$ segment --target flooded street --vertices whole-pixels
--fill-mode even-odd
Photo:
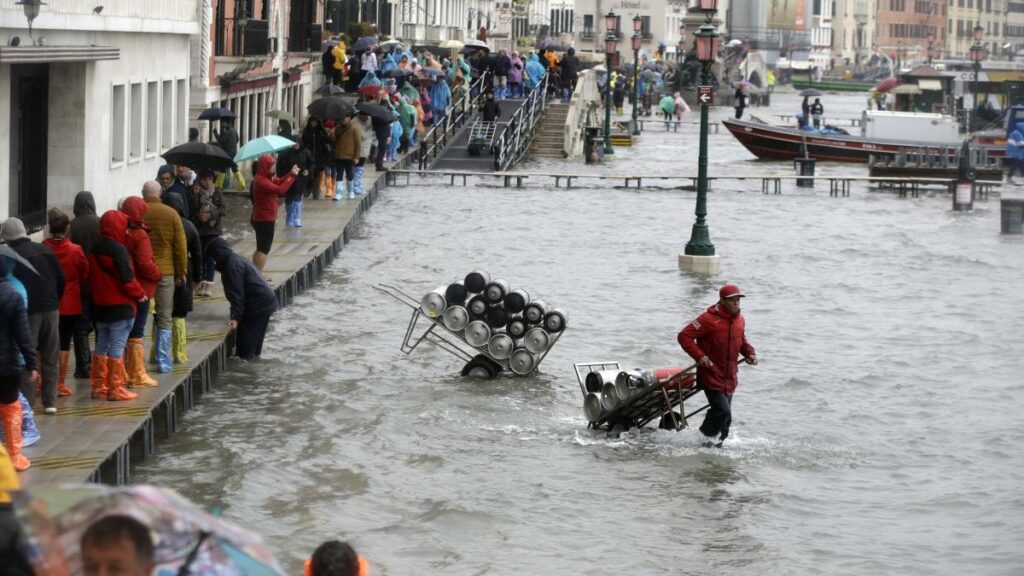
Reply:
[[[447,178],[413,179],[413,186],[387,188],[321,283],[274,317],[261,361],[232,363],[199,405],[131,481],[164,485],[262,534],[292,574],[324,539],[349,539],[378,575],[681,574],[727,571],[731,574],[1019,574],[1024,564],[1022,409],[1024,405],[1024,241],[999,236],[999,198],[977,203],[974,213],[952,213],[948,195],[936,191],[905,199],[855,184],[850,198],[829,198],[827,185],[762,196],[758,180],[717,182],[709,196],[709,227],[722,264],[720,276],[707,278],[679,272],[676,261],[690,234],[696,193],[664,186],[629,190],[585,179],[565,191],[538,177],[519,190],[484,183],[452,188]],[[748,335],[761,365],[741,367],[731,436],[723,449],[701,449],[696,424],[681,433],[647,430],[612,440],[587,428],[572,363],[607,360],[643,367],[690,364],[675,340],[678,330],[713,302],[726,281],[742,286]],[[417,296],[480,267],[569,312],[568,330],[532,378],[461,379],[459,359],[427,345],[407,356],[398,351],[411,310],[372,287],[386,282]],[[677,134],[650,127],[637,147],[617,149],[614,161],[597,169],[612,174],[696,174],[696,126]],[[791,164],[757,162],[723,128],[711,138],[710,175],[792,173]],[[825,96],[826,116],[856,117],[865,104],[863,94]],[[747,109],[768,122],[800,109],[794,94],[778,94],[771,109]],[[544,160],[521,167],[534,172],[585,172],[593,167]],[[819,173],[867,174],[866,165],[819,165]],[[713,111],[713,121],[732,112],[723,108]]]

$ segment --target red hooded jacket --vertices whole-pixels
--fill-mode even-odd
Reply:
[[[94,317],[97,322],[110,322],[136,317],[136,302],[146,296],[145,291],[135,278],[130,256],[125,245],[128,239],[128,217],[119,211],[109,210],[100,219],[101,238],[95,245],[93,251],[88,258],[90,267],[89,280],[90,295],[94,306]]]
[[[282,177],[275,177],[271,168],[275,161],[273,156],[269,154],[264,154],[257,160],[257,172],[252,184],[253,188],[252,201],[253,205],[252,212],[252,222],[276,222],[278,210],[277,197],[285,195],[291,187],[295,179],[294,175],[289,173]]]
[[[149,208],[146,202],[140,197],[128,197],[123,202],[120,209],[128,218],[127,240],[125,244],[132,259],[132,263],[136,278],[143,288],[147,297],[154,298],[158,281],[163,277],[154,257],[152,247],[144,217]]]
[[[739,312],[734,316],[729,316],[727,311],[715,304],[695,320],[685,326],[679,333],[677,339],[683,350],[696,361],[706,355],[714,363],[710,368],[698,367],[697,381],[706,388],[717,390],[729,395],[733,394],[737,384],[738,360],[739,356],[747,357],[755,355],[755,351],[745,338],[745,320]]]
[[[89,265],[82,248],[65,237],[60,238],[47,238],[42,242],[53,250],[63,270],[65,277],[64,291],[61,297],[59,305],[59,314],[63,316],[72,316],[79,315],[83,312],[82,286],[87,280],[89,269]]]

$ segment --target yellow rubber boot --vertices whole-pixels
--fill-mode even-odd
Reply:
[[[188,364],[187,347],[187,341],[186,318],[172,318],[172,355],[174,363],[179,364]]]

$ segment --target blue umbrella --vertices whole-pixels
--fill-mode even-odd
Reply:
[[[362,51],[368,48],[371,48],[377,45],[377,37],[372,35],[370,36],[365,36],[358,39],[353,46],[353,50],[357,51]]]
[[[290,148],[294,145],[293,141],[283,137],[275,135],[270,135],[248,141],[233,158],[235,162],[253,159],[267,153],[273,153]]]

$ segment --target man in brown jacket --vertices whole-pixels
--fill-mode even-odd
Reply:
[[[345,188],[349,199],[355,198],[353,185],[354,167],[359,160],[362,148],[362,140],[363,136],[361,128],[352,121],[352,117],[348,116],[342,119],[334,129],[332,140],[334,147],[334,155],[336,162],[337,183],[335,187],[333,201],[340,201],[342,197],[342,188],[341,184],[342,174],[344,174]]]
[[[145,222],[148,227],[155,261],[163,277],[158,281],[155,301],[156,331],[152,357],[161,373],[170,372],[172,368],[171,355],[173,294],[175,285],[184,285],[187,272],[187,247],[184,229],[178,214],[174,209],[162,203],[161,198],[162,190],[160,184],[154,181],[144,183],[142,191],[143,198],[149,208],[144,217]]]

